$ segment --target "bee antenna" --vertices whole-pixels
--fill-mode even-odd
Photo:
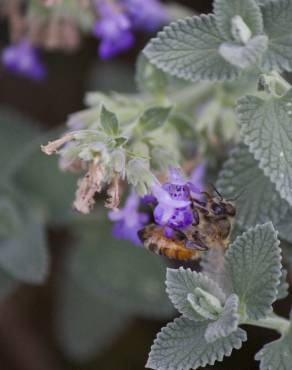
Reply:
[[[227,201],[235,201],[239,199],[246,190],[247,189],[242,189],[235,197],[227,199]]]
[[[223,196],[222,195],[215,186],[215,185],[211,183],[210,185],[215,192],[220,198],[220,200],[223,200]]]

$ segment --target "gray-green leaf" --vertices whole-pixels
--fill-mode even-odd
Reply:
[[[269,44],[268,49],[263,58],[263,66],[269,70],[273,69],[291,71],[292,69],[292,50],[291,46],[292,40],[292,2],[289,0],[279,0],[277,1],[266,1],[266,5],[262,9],[265,34],[269,37]]]
[[[232,291],[238,295],[240,300],[240,310],[242,314],[246,314],[249,319],[258,319],[263,317],[272,310],[272,303],[276,300],[277,294],[277,287],[279,286],[281,273],[281,254],[277,237],[277,233],[271,223],[267,223],[250,229],[240,236],[230,245],[226,254],[226,272],[230,279],[232,284]]]
[[[261,12],[259,7],[254,0],[215,0],[214,5],[214,12],[216,19],[217,26],[221,33],[223,37],[229,40],[233,40],[232,27],[231,21],[234,16],[240,16],[244,22],[248,27],[253,35],[257,35],[262,32],[263,24]]]
[[[263,54],[266,50],[268,41],[267,37],[263,35],[259,35],[249,40],[246,45],[239,45],[236,43],[226,42],[221,44],[219,48],[219,52],[222,57],[228,62],[237,67],[242,68],[246,68],[250,67],[260,61]]]
[[[102,106],[100,116],[100,121],[101,125],[105,132],[107,134],[111,136],[117,136],[119,133],[119,123],[117,117],[114,113],[107,110],[105,106]]]
[[[112,341],[114,337],[118,335],[123,327],[128,324],[128,316],[118,310],[115,305],[108,305],[98,296],[87,291],[78,281],[78,277],[66,274],[60,282],[59,286],[55,312],[57,338],[61,348],[69,358],[80,361],[84,361],[90,358],[106,348]]]
[[[156,106],[158,107],[152,107],[148,109],[144,112],[140,118],[140,125],[143,129],[146,132],[158,129],[164,125],[168,118],[172,108],[170,107],[162,107]]]
[[[212,365],[217,361],[222,361],[224,356],[230,356],[233,349],[238,349],[242,347],[242,342],[246,341],[246,332],[239,328],[228,336],[224,338],[220,338],[213,343],[209,343],[204,339],[204,335],[209,322],[208,321],[196,322],[181,317],[176,319],[161,330],[153,344],[151,350],[146,367],[158,370],[181,370],[196,369],[202,366]]]
[[[205,338],[207,342],[212,343],[221,338],[226,337],[236,330],[237,330],[239,322],[239,316],[238,312],[239,306],[239,300],[237,294],[232,294],[227,299],[224,307],[222,312],[217,320],[213,322],[209,323],[205,333]]]
[[[225,163],[217,181],[217,186],[226,199],[237,198],[235,202],[237,210],[236,222],[245,228],[261,223],[271,221],[275,224],[284,219],[289,207],[288,203],[284,200],[282,200],[274,185],[258,166],[258,162],[254,158],[245,145],[241,144],[230,152],[229,158]]]
[[[256,354],[255,359],[260,362],[260,370],[290,370],[292,362],[292,327],[290,323],[290,330],[278,340],[271,342],[267,344]]]
[[[259,166],[275,185],[282,197],[292,204],[292,107],[292,89],[281,98],[271,97],[264,99],[254,96],[248,95],[239,100],[238,105],[238,115],[240,128],[243,141],[247,144],[254,156],[259,162]]]
[[[30,283],[38,284],[43,282],[47,277],[49,265],[49,258],[47,250],[44,226],[42,220],[39,210],[29,206],[19,195],[13,192],[1,189],[0,198],[0,264],[1,268],[15,279]]]
[[[225,295],[217,283],[200,273],[186,269],[181,267],[178,269],[167,269],[166,282],[167,289],[166,290],[172,302],[176,309],[186,317],[191,320],[200,321],[207,319],[194,310],[191,305],[188,299],[188,294],[194,294],[197,287],[203,290],[217,298],[220,302],[224,304],[225,299]]]
[[[221,43],[226,41],[221,37],[213,15],[203,15],[200,17],[196,16],[183,19],[172,23],[159,32],[157,38],[151,40],[144,50],[144,52],[151,62],[164,71],[174,76],[193,81],[204,79],[209,80],[223,80],[234,79],[239,73],[239,69],[226,62],[218,53],[218,49]]]

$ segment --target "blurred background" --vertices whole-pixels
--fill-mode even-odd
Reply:
[[[78,50],[70,53],[59,52],[44,52],[43,59],[48,71],[46,81],[36,82],[11,74],[0,66],[0,163],[2,168],[0,186],[0,370],[142,370],[157,332],[176,315],[164,292],[165,268],[173,264],[127,243],[113,240],[104,210],[97,205],[96,210],[89,216],[80,216],[72,211],[71,206],[75,190],[76,176],[59,172],[56,158],[45,156],[40,150],[40,144],[56,137],[64,128],[64,124],[69,114],[84,109],[83,98],[87,90],[131,92],[135,90],[134,77],[135,59],[149,37],[139,34],[134,48],[110,61],[100,61],[96,52],[97,40],[89,36],[84,38]],[[249,370],[258,369],[258,364],[253,359],[255,353],[267,342],[278,335],[263,328],[248,328],[249,340],[240,351],[236,351],[222,364],[216,363],[213,370]],[[190,1],[177,1],[199,13],[212,11],[212,0]],[[1,17],[0,35],[1,49],[9,43],[7,18]],[[290,296],[278,304],[277,311],[283,315],[288,315]]]

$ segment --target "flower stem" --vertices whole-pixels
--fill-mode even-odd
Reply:
[[[288,332],[291,327],[291,325],[290,321],[273,313],[268,316],[262,319],[256,320],[247,320],[241,323],[244,324],[248,324],[252,325],[266,328],[271,329],[278,331],[282,335]]]

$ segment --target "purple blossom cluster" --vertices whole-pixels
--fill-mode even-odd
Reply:
[[[116,211],[109,212],[109,217],[112,221],[116,222],[113,228],[113,234],[116,238],[129,240],[137,245],[141,244],[136,233],[150,220],[147,214],[139,212],[139,207],[141,203],[146,204],[152,204],[154,207],[153,215],[155,223],[163,227],[165,236],[169,238],[173,237],[173,230],[182,230],[186,228],[191,224],[196,223],[195,214],[191,208],[191,198],[200,199],[204,184],[203,180],[205,172],[205,166],[200,164],[193,172],[188,180],[185,179],[181,171],[177,168],[170,168],[167,182],[163,184],[157,183],[152,186],[152,194],[145,197],[140,200],[137,195],[131,193],[127,200],[123,209]]]
[[[99,47],[99,56],[103,59],[108,59],[131,47],[134,43],[133,31],[140,31],[153,32],[163,24],[165,23],[167,19],[166,12],[158,0],[117,0],[113,1],[97,0],[95,2],[100,18],[95,22],[94,33],[101,41]]]
[[[30,43],[24,39],[18,43],[10,45],[3,50],[1,56],[1,60],[6,69],[14,74],[30,78],[34,80],[40,81],[44,78],[46,74],[46,70],[44,66],[41,61],[38,50],[30,45]]]

